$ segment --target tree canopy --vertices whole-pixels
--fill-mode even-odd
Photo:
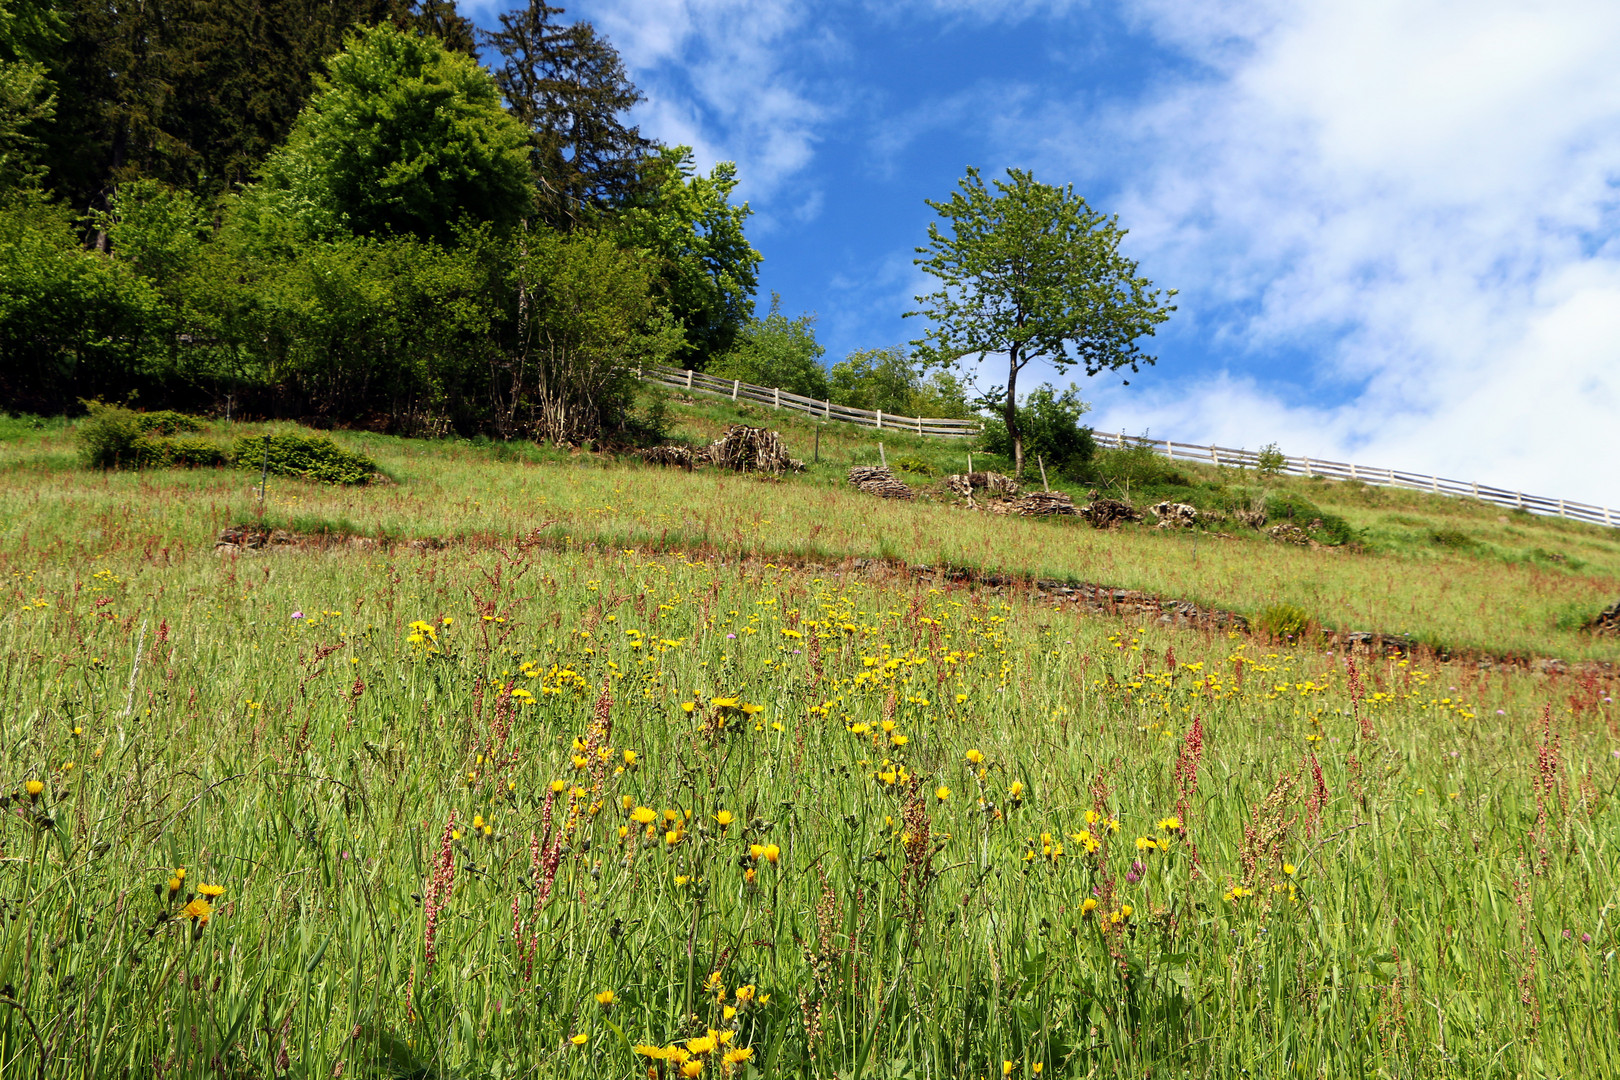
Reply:
[[[328,75],[317,80],[317,91],[300,114],[287,141],[267,161],[259,197],[269,212],[299,221],[313,234],[332,234],[336,229],[361,235],[404,235],[447,241],[462,224],[457,216],[504,226],[516,222],[531,205],[525,131],[503,108],[492,76],[472,59],[447,49],[435,38],[402,32],[385,23],[350,38],[345,50],[331,59]]]
[[[989,187],[972,167],[948,201],[927,203],[943,221],[929,224],[927,246],[917,248],[916,264],[941,282],[938,291],[914,297],[921,308],[906,314],[924,317],[931,325],[913,345],[926,364],[949,365],[969,356],[1006,355],[1008,381],[990,394],[998,402],[1011,440],[1016,471],[1023,472],[1024,444],[1017,411],[1017,382],[1020,371],[1034,359],[1046,360],[1060,373],[1078,364],[1090,375],[1156,361],[1140,349],[1139,340],[1152,335],[1175,308],[1167,302],[1175,292],[1158,290],[1119,249],[1126,233],[1114,219],[1092,209],[1071,188],[1038,183],[1027,170],[1011,169]]]

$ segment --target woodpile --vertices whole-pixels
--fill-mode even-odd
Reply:
[[[1272,528],[1267,532],[1271,538],[1280,542],[1306,546],[1310,546],[1314,543],[1306,530],[1297,525],[1290,522],[1285,522]]]
[[[853,466],[848,473],[849,482],[863,492],[880,497],[907,500],[913,500],[916,496],[914,491],[894,477],[889,468],[880,466]]]
[[[774,431],[742,425],[731,425],[721,438],[710,445],[696,450],[681,445],[664,445],[638,451],[636,455],[649,464],[683,467],[689,470],[698,465],[708,464],[738,472],[764,472],[803,471],[803,462],[789,456],[779,434]]]
[[[771,472],[803,471],[803,463],[789,456],[779,434],[775,431],[743,425],[732,425],[721,438],[709,446],[706,452],[709,461],[718,467],[740,472],[765,471]]]
[[[1157,528],[1193,528],[1199,520],[1199,511],[1192,505],[1163,501],[1148,508],[1157,517]]]
[[[1141,521],[1142,514],[1127,503],[1119,500],[1104,498],[1094,498],[1092,502],[1079,510],[1079,514],[1091,525],[1096,528],[1111,528],[1123,523]]]
[[[976,491],[993,498],[1017,496],[1018,492],[1018,484],[1014,479],[1003,474],[987,471],[977,472],[950,475],[942,481],[943,487],[948,491],[972,502]]]
[[[1265,526],[1267,519],[1266,511],[1262,509],[1239,509],[1231,512],[1231,517],[1241,523],[1257,530]]]
[[[1074,505],[1070,496],[1064,493],[1043,491],[1027,493],[1008,503],[1009,512],[1017,516],[1033,517],[1038,516],[1077,515],[1081,512]]]
[[[1591,622],[1587,624],[1587,628],[1598,635],[1620,636],[1620,600],[1611,606],[1598,614]]]
[[[648,464],[680,467],[690,470],[704,459],[706,451],[695,451],[689,447],[677,445],[664,445],[637,451],[635,455]]]

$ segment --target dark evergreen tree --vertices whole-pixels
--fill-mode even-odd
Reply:
[[[386,21],[440,38],[447,48],[470,55],[476,50],[473,24],[457,13],[454,0],[142,0],[69,0],[65,35],[50,66],[58,89],[57,117],[46,137],[50,187],[79,209],[104,210],[116,185],[137,178],[154,178],[211,200],[251,178],[270,150],[285,139],[327,58],[339,51],[349,30]]]
[[[540,213],[551,226],[567,228],[626,203],[645,187],[644,165],[653,144],[622,118],[642,97],[627,75],[617,51],[586,22],[563,24],[555,20],[565,9],[530,0],[528,6],[500,15],[501,30],[484,34],[484,40],[502,59],[494,74],[510,112],[531,132],[531,163],[540,195]]]

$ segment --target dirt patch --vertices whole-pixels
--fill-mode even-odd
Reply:
[[[214,542],[214,553],[221,556],[282,551],[328,550],[342,548],[358,551],[368,551],[402,549],[413,551],[439,550],[449,545],[444,539],[435,537],[406,539],[378,538],[331,532],[304,534],[255,523],[236,524],[221,531]]]

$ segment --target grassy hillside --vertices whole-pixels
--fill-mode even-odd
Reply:
[[[1603,644],[1557,628],[1552,613],[1613,591],[1612,541],[1553,523],[1488,520],[1458,503],[1362,509],[1471,529],[1589,561],[1542,564],[1467,547],[1287,549],[1247,535],[1228,540],[976,516],[939,503],[877,504],[839,484],[840,461],[784,482],[636,468],[578,453],[337,435],[374,456],[398,483],[347,490],[272,479],[264,519],[300,529],[459,540],[445,547],[332,545],[255,555],[212,552],[215,530],[257,512],[246,472],[88,473],[76,467],[66,428],[11,425],[0,448],[0,568],[11,587],[0,617],[0,988],[0,1072],[7,1076],[452,1077],[1019,1077],[1611,1077],[1620,1073],[1620,1009],[1612,992],[1620,866],[1620,730],[1615,677],[1275,647],[1240,635],[1062,613],[1018,593],[781,563],[874,554],[1090,577],[1255,605],[1299,595],[1329,613],[1393,617],[1597,656]]]
[[[1355,541],[1347,547],[1306,549],[1278,543],[1237,524],[1194,535],[1139,526],[1098,532],[1073,519],[1019,520],[962,511],[943,499],[901,504],[871,499],[847,487],[842,476],[850,463],[878,460],[877,432],[836,424],[821,432],[821,463],[784,480],[643,467],[594,454],[470,442],[424,442],[339,432],[339,441],[370,453],[400,484],[348,490],[275,480],[262,510],[246,474],[202,470],[101,474],[77,468],[70,432],[60,425],[18,430],[15,425],[0,449],[0,555],[15,569],[40,557],[81,559],[123,550],[158,552],[170,560],[205,556],[218,529],[255,516],[304,532],[336,531],[376,536],[462,538],[480,544],[535,533],[555,546],[658,548],[827,561],[876,557],[1104,583],[1254,615],[1276,603],[1298,606],[1325,629],[1403,634],[1439,649],[1571,660],[1620,658],[1620,646],[1580,631],[1581,624],[1620,595],[1620,532],[1443,497],[1301,478],[1273,478],[1167,463],[1130,493],[1139,505],[1164,496],[1211,507],[1284,496],[1302,498],[1349,523]],[[804,460],[814,458],[815,425],[795,414],[677,401],[675,435],[701,442],[734,421],[772,424]],[[925,491],[935,474],[967,466],[962,444],[883,433],[888,460],[920,470],[904,474]],[[1053,477],[1053,484],[1083,498],[1087,487]],[[1003,464],[976,453],[976,469]]]

